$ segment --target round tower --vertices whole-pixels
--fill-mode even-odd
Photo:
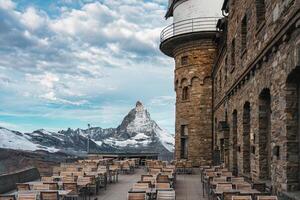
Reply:
[[[212,83],[211,75],[213,65],[216,55],[216,45],[214,41],[217,31],[216,27],[218,18],[209,16],[217,16],[207,9],[207,0],[169,0],[169,6],[166,14],[166,18],[173,17],[173,23],[162,31],[160,48],[163,53],[175,59],[175,80],[176,104],[175,151],[175,160],[186,159],[192,162],[194,166],[211,163],[212,159]]]

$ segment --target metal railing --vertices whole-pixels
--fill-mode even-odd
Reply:
[[[203,17],[199,18],[194,18],[181,21],[172,24],[163,29],[161,33],[160,40],[162,42],[172,37],[183,34],[196,32],[207,31],[217,31],[217,26],[216,28],[217,23],[220,18],[214,17]]]

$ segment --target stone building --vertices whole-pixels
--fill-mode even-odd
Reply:
[[[300,190],[300,39],[299,35],[300,15],[300,0],[224,0],[222,8],[223,17],[219,19],[215,29],[206,26],[207,22],[200,22],[195,28],[195,21],[203,19],[203,8],[199,0],[193,0],[199,2],[198,12],[194,10],[186,14],[185,21],[176,21],[176,9],[181,8],[180,4],[195,3],[191,1],[171,0],[168,12],[166,17],[174,16],[174,23],[162,32],[160,49],[167,55],[175,59],[176,122],[176,140],[175,153],[176,159],[185,159],[192,160],[195,165],[221,161],[236,174],[247,177],[255,182],[266,182],[274,192],[291,192]],[[188,4],[181,7],[188,10]]]

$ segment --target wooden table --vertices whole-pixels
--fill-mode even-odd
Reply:
[[[261,192],[257,190],[253,189],[249,190],[237,190],[235,189],[231,190],[227,190],[225,191],[213,189],[212,192],[213,190],[213,194],[218,195],[218,196],[223,194],[225,192],[234,192],[232,193],[237,192],[239,192],[241,194],[260,194]]]
[[[59,196],[65,196],[71,193],[73,191],[71,190],[29,190],[25,191],[19,191],[12,193],[12,194],[16,196],[16,195],[21,194],[34,194],[34,193],[38,195],[40,195],[41,192],[58,192]]]

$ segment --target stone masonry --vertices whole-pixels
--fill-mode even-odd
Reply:
[[[300,39],[299,35],[300,17],[300,0],[248,0],[244,1],[232,0],[225,0],[222,9],[224,17],[219,20],[214,36],[201,38],[201,32],[178,34],[166,40],[161,43],[161,50],[166,54],[175,58],[176,122],[176,135],[175,158],[192,160],[194,165],[224,162],[235,175],[244,176],[255,182],[264,182],[271,188],[273,193],[280,194],[287,192],[300,191]]]
[[[193,165],[198,166],[202,162],[203,164],[211,162],[212,134],[211,136],[212,128],[212,123],[211,119],[212,113],[212,86],[211,71],[216,52],[215,45],[211,39],[205,39],[192,42],[190,42],[177,46],[174,52],[174,56],[176,65],[175,70],[176,111],[176,128],[175,151],[176,159],[184,159],[181,155],[182,147],[182,137],[186,137],[188,144],[188,155],[186,159],[193,161]],[[188,129],[187,137],[182,135],[182,126],[186,125]],[[188,98],[183,99],[183,92],[186,87],[188,88]],[[181,60],[186,58],[186,61]]]
[[[223,3],[228,15],[225,19],[223,32],[226,36],[226,40],[219,44],[218,49],[222,49],[217,58],[213,69],[214,89],[213,110],[215,144],[214,149],[224,149],[219,141],[224,139],[222,135],[222,129],[218,129],[220,123],[226,123],[229,128],[228,151],[220,151],[224,156],[230,158],[225,163],[232,170],[251,179],[255,182],[263,182],[270,183],[274,192],[300,190],[300,167],[299,163],[300,129],[299,124],[300,106],[299,90],[300,82],[299,66],[300,46],[299,28],[300,22],[299,1],[294,0],[251,1],[236,1],[230,0]],[[258,11],[262,11],[260,6],[265,6],[263,18],[258,18]]]

